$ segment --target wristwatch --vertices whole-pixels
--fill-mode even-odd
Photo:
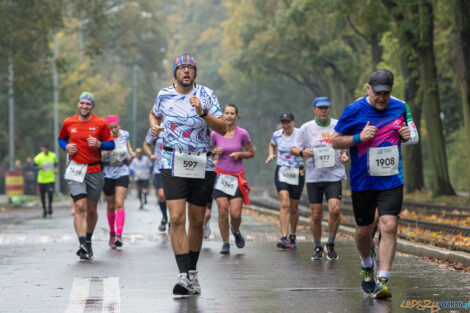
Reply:
[[[204,114],[198,115],[202,118],[208,115],[208,111],[209,110],[205,109],[204,108],[203,113]]]
[[[303,150],[300,150],[299,154],[301,158],[302,156],[303,158]]]

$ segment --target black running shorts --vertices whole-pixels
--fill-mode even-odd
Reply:
[[[334,182],[323,182],[311,183],[307,182],[307,189],[309,201],[310,204],[321,204],[323,200],[323,196],[325,196],[326,200],[332,199],[336,199],[341,200],[342,196],[342,188],[341,181]]]
[[[125,175],[120,177],[116,179],[108,178],[105,177],[103,191],[106,196],[111,196],[115,195],[115,187],[119,186],[121,187],[128,188],[129,182],[129,175]]]
[[[240,189],[238,188],[233,196],[230,195],[225,193],[222,191],[214,188],[212,196],[213,199],[218,199],[216,198],[224,197],[228,199],[229,201],[236,198],[242,198],[242,195]]]
[[[149,180],[147,179],[138,179],[136,182],[137,188],[140,189],[148,188],[149,186]]]
[[[160,173],[155,173],[153,179],[153,184],[154,186],[157,190],[163,188],[163,183],[162,178]]]
[[[352,198],[354,215],[355,215],[356,224],[360,226],[366,226],[372,224],[374,220],[376,208],[378,209],[379,216],[388,215],[398,216],[402,209],[403,195],[403,185],[392,189],[380,190],[352,191]]]
[[[172,169],[163,169],[160,170],[162,178],[164,192],[166,200],[186,199],[190,203],[199,206],[206,207],[211,200],[212,202],[212,195],[216,174],[214,171],[206,171],[205,178],[203,179],[191,178],[187,178],[172,176]]]
[[[299,175],[299,181],[298,185],[291,185],[284,182],[280,182],[278,173],[279,173],[280,166],[278,165],[276,168],[274,180],[275,185],[278,193],[283,190],[284,190],[288,191],[290,199],[299,200],[301,196],[303,189],[305,181],[305,175]]]

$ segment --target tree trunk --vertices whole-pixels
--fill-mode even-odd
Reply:
[[[382,60],[383,49],[380,43],[381,36],[382,35],[376,32],[372,32],[370,36],[370,40],[369,41],[371,50],[372,62],[373,69],[374,71],[378,69],[377,67]]]
[[[393,1],[384,1],[384,3],[389,9],[396,23],[399,43],[399,51],[402,74],[404,78],[405,90],[404,100],[408,104],[418,131],[421,135],[421,103],[418,99],[419,85],[419,61],[417,57],[418,53],[417,48],[419,44],[419,38],[414,24],[404,23],[404,12],[408,12],[408,18],[419,20],[419,8],[418,4],[412,3],[397,3]],[[408,193],[424,188],[421,143],[408,146],[402,148],[403,166],[405,181],[405,191]]]
[[[446,153],[440,116],[441,112],[440,108],[438,87],[437,80],[437,71],[435,63],[435,59],[433,41],[433,8],[431,0],[421,0],[419,11],[420,18],[419,23],[421,40],[419,52],[420,68],[420,80],[423,98],[423,109],[430,146],[430,153],[432,168],[432,191],[435,196],[440,195],[455,195],[449,179]]]
[[[462,103],[463,123],[467,136],[468,144],[470,144],[470,54],[468,53],[470,50],[470,22],[469,18],[470,14],[470,3],[465,0],[454,0],[453,3],[455,20],[453,36],[454,47],[454,62],[461,91]]]

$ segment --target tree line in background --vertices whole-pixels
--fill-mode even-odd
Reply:
[[[470,139],[470,57],[467,53],[470,43],[470,2],[463,0],[442,1],[422,0],[330,0],[233,0],[121,1],[48,0],[35,2],[27,1],[0,1],[0,27],[5,35],[0,39],[1,125],[8,125],[8,59],[12,60],[15,71],[15,130],[17,155],[20,159],[38,152],[41,142],[53,140],[52,67],[52,35],[56,30],[59,40],[60,120],[75,113],[77,95],[83,90],[93,91],[97,100],[96,113],[103,116],[114,114],[121,115],[123,128],[135,130],[134,146],[141,146],[148,127],[147,117],[158,90],[171,84],[171,62],[175,56],[184,52],[191,53],[198,62],[198,82],[214,90],[221,104],[236,103],[242,117],[238,124],[249,131],[256,149],[255,159],[245,162],[249,182],[256,186],[269,186],[273,179],[273,165],[264,165],[271,133],[278,127],[278,116],[287,110],[295,114],[298,126],[313,118],[312,104],[314,97],[327,96],[332,100],[332,117],[338,118],[345,107],[355,99],[365,94],[365,85],[371,72],[379,68],[388,68],[395,73],[395,84],[392,95],[408,102],[421,137],[421,144],[402,148],[407,193],[428,188],[435,196],[470,190],[470,168],[465,161]],[[8,127],[0,128],[0,163],[8,161]],[[133,123],[131,103],[137,103],[137,123]],[[80,47],[80,28],[84,45]]]

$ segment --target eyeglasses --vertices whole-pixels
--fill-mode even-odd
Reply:
[[[192,65],[180,65],[175,69],[180,70],[185,70],[187,68],[189,70],[195,70],[196,68]]]

